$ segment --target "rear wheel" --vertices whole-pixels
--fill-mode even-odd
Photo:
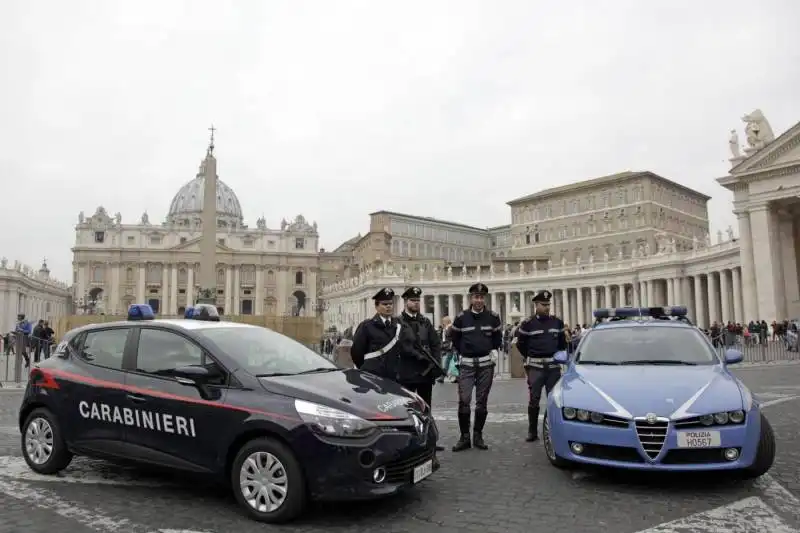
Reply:
[[[23,457],[30,468],[40,474],[51,475],[60,472],[70,464],[73,456],[69,451],[63,438],[57,419],[48,408],[37,408],[29,414],[22,428],[21,442]]]
[[[776,451],[776,444],[774,432],[768,420],[764,414],[760,413],[761,426],[758,447],[755,459],[752,465],[743,469],[740,473],[740,477],[747,479],[755,479],[767,473],[771,468],[774,462]]]
[[[552,435],[550,430],[549,417],[546,412],[543,419],[542,440],[546,455],[551,464],[556,467],[562,469],[566,469],[572,466],[571,462],[562,458],[556,454],[552,439]]]
[[[233,463],[231,471],[231,484],[237,501],[251,518],[262,522],[281,523],[290,521],[302,513],[308,502],[305,479],[301,468],[292,451],[284,444],[274,439],[263,437],[248,441],[239,451]]]

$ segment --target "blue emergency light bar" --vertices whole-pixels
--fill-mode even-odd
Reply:
[[[127,317],[129,321],[153,320],[155,319],[155,315],[150,305],[144,304],[131,304],[129,307]]]
[[[210,304],[199,304],[197,305],[186,309],[184,317],[188,319],[204,321],[220,321],[220,317],[216,307]]]
[[[649,317],[684,317],[688,315],[688,309],[684,306],[669,306],[667,307],[644,307],[638,308],[634,307],[612,308],[602,308],[594,310],[593,315],[595,319],[620,318]]]

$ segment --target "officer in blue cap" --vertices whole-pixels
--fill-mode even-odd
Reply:
[[[538,420],[542,387],[549,394],[560,378],[561,372],[560,365],[552,360],[556,353],[567,349],[564,322],[550,313],[552,293],[547,290],[540,290],[533,296],[534,314],[522,322],[516,332],[517,347],[523,359],[529,392],[528,405],[528,416],[529,426],[526,441],[531,442],[538,440]]]

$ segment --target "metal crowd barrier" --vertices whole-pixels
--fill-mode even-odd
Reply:
[[[800,360],[800,354],[787,345],[786,339],[782,336],[770,336],[764,340],[756,336],[745,338],[744,336],[725,333],[710,339],[719,353],[723,354],[727,349],[734,349],[742,352],[744,362],[755,363],[786,361]]]
[[[38,349],[39,361],[49,358],[53,348],[53,341],[31,335],[27,336],[19,332],[12,332],[9,336],[11,347],[6,346],[4,341],[0,355],[0,387],[5,384],[20,385],[27,382],[29,366],[25,363],[29,360],[32,365],[37,361],[34,351]],[[38,340],[42,344],[34,344]]]

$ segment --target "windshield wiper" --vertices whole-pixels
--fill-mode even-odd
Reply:
[[[646,360],[630,360],[622,361],[618,364],[627,365],[675,365],[696,366],[697,363],[686,361],[673,360],[665,359],[652,359]]]
[[[321,368],[316,368],[303,371],[296,373],[295,375],[309,374],[313,373],[317,373],[332,372],[342,370],[337,367],[332,368],[330,367],[319,367]]]
[[[273,377],[277,377],[290,376],[297,375],[294,373],[277,372],[275,373],[269,373],[257,374],[254,376],[258,378]]]
[[[618,365],[621,363],[609,361],[582,360],[578,360],[576,364],[593,365],[601,365],[606,366],[604,365],[613,366]]]

